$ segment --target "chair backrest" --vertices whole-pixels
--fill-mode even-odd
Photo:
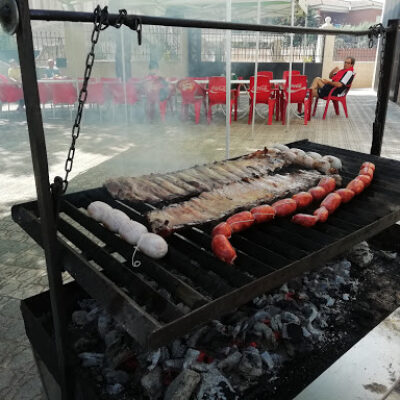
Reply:
[[[21,88],[16,85],[12,83],[5,83],[1,82],[0,85],[0,102],[9,103],[17,102],[18,101],[23,98],[23,92]]]
[[[222,103],[226,102],[226,78],[224,77],[210,77],[209,80],[208,89],[208,93],[209,101],[212,103],[216,103],[220,102]]]
[[[356,73],[353,73],[353,75],[349,82],[346,86],[344,90],[340,93],[335,96],[337,97],[343,97],[347,96],[348,93],[351,87],[353,82],[356,75]]]
[[[52,101],[52,93],[51,84],[42,82],[39,82],[38,84],[39,96],[41,105],[49,102]]]
[[[289,72],[291,71],[284,71],[283,74],[283,79],[286,80],[287,80],[289,76]],[[292,70],[292,76],[297,75],[301,75],[301,72],[297,70]]]
[[[182,99],[185,102],[193,102],[196,98],[203,97],[204,97],[205,93],[205,92],[201,86],[192,78],[185,78],[178,81],[178,82],[176,86],[180,93],[181,93]]]
[[[77,94],[75,86],[71,83],[59,82],[51,83],[51,86],[53,101],[54,104],[74,104],[77,100]]]
[[[101,77],[100,80],[102,82],[119,82],[120,80],[119,78],[115,77]]]
[[[304,75],[293,75],[291,81],[291,93],[290,98],[291,98],[290,102],[292,103],[296,103],[303,102],[307,94],[308,89],[307,86],[307,77]],[[284,90],[286,99],[288,99],[288,84],[286,84]]]
[[[264,102],[268,100],[271,96],[271,92],[270,79],[266,76],[259,76],[257,77],[256,100],[258,102]],[[255,90],[255,78],[253,75],[250,79],[249,94],[252,102],[253,98]]]
[[[258,71],[257,74],[259,76],[263,76],[268,77],[269,80],[273,79],[273,72],[271,71]]]
[[[105,100],[104,90],[104,86],[103,82],[92,82],[94,83],[89,83],[87,89],[87,93],[88,93],[86,101],[87,104],[104,104]]]

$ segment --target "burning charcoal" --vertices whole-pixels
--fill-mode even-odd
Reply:
[[[121,332],[117,330],[111,330],[105,335],[104,340],[105,344],[107,348],[111,346],[116,344],[121,341],[123,335],[122,332]]]
[[[106,387],[107,393],[110,395],[117,395],[123,392],[124,391],[124,387],[121,384],[117,383],[116,384],[108,385]]]
[[[195,347],[200,337],[204,335],[207,330],[208,332],[209,327],[205,326],[199,329],[191,336],[187,342],[187,346],[190,347]]]
[[[392,252],[381,250],[379,250],[379,254],[383,257],[388,260],[395,260],[397,257],[397,252]]]
[[[278,314],[271,318],[270,322],[271,328],[275,331],[280,331],[282,329],[282,325],[281,316]]]
[[[90,350],[94,350],[97,344],[97,340],[91,337],[80,337],[74,344],[74,348],[77,353],[91,352],[90,351]]]
[[[349,301],[350,299],[349,294],[346,293],[342,295],[342,299],[345,301]]]
[[[295,346],[290,342],[289,341],[285,341],[284,344],[288,355],[293,358],[295,356],[296,350]]]
[[[281,313],[281,320],[285,322],[297,324],[299,325],[300,323],[300,321],[298,317],[294,314],[290,312],[285,311]]]
[[[186,353],[185,355],[183,367],[185,369],[190,368],[190,367],[197,359],[200,354],[200,351],[190,348],[189,348]]]
[[[242,357],[242,355],[239,351],[235,351],[235,352],[231,354],[223,360],[220,361],[217,365],[219,369],[224,370],[228,370],[228,371],[232,369],[238,364]]]
[[[261,308],[265,306],[266,305],[268,301],[266,296],[264,295],[257,297],[254,300],[253,298],[253,303],[257,308]]]
[[[219,333],[226,336],[227,334],[227,330],[226,326],[219,321],[218,320],[214,320],[211,322],[215,330]]]
[[[264,311],[268,313],[269,315],[269,319],[273,318],[274,316],[281,313],[281,309],[280,308],[273,305],[268,305],[270,306],[265,307]]]
[[[125,344],[118,343],[107,348],[106,354],[107,365],[116,370],[120,369],[135,369],[136,365],[136,355],[130,347]],[[127,367],[125,368],[125,364]]]
[[[72,314],[72,322],[76,325],[81,327],[86,325],[89,321],[87,316],[87,312],[82,310],[77,310],[79,311],[74,311]]]
[[[100,308],[96,307],[94,308],[88,312],[87,317],[89,322],[91,322],[95,321],[98,317],[101,311]]]
[[[81,309],[86,311],[89,312],[93,309],[96,308],[97,308],[97,304],[96,300],[92,299],[80,299],[82,300],[78,300],[78,304]]]
[[[290,340],[295,343],[300,343],[303,338],[303,333],[302,328],[299,324],[293,323],[284,323],[282,329],[282,338]]]
[[[147,394],[151,399],[157,399],[161,397],[162,389],[163,388],[162,381],[162,371],[160,367],[157,367],[145,375],[141,378],[141,382],[142,386]]]
[[[171,356],[174,358],[183,358],[186,352],[186,346],[182,344],[181,340],[177,339],[172,342],[171,349]]]
[[[110,331],[112,326],[112,321],[111,317],[104,313],[103,314],[99,316],[98,323],[98,330],[100,337],[104,339],[106,333]]]
[[[169,300],[172,297],[170,292],[168,292],[165,288],[161,288],[159,291],[159,294],[165,298]]]
[[[192,363],[190,368],[195,371],[198,372],[206,372],[210,370],[211,369],[215,368],[215,362],[209,364],[201,362],[195,361],[196,362]]]
[[[302,332],[304,337],[308,339],[312,337],[311,333],[306,329],[308,328],[302,327]]]
[[[269,369],[273,369],[275,365],[273,358],[271,356],[268,351],[264,351],[264,352],[260,354],[260,356],[263,362],[267,365]]]
[[[217,399],[236,400],[239,398],[236,394],[235,391],[226,377],[225,377],[216,369],[214,369],[204,374],[203,373],[202,381],[196,396],[196,399],[201,400],[212,400]]]
[[[177,359],[173,359],[165,360],[163,364],[164,369],[180,370],[183,368],[184,360],[183,358],[179,358]]]
[[[164,361],[169,359],[170,357],[169,351],[167,347],[161,347],[155,351],[148,354],[147,361],[152,363],[151,364],[148,368],[150,371],[156,367],[158,363],[162,363]]]
[[[370,250],[368,243],[365,240],[352,248],[348,256],[349,260],[360,267],[364,267],[368,266],[371,262],[373,258],[373,254]]]
[[[244,350],[242,354],[242,358],[239,363],[238,368],[242,375],[249,377],[256,377],[261,376],[263,372],[262,367],[262,360],[260,355],[258,349],[251,346]]]
[[[187,314],[190,313],[191,309],[186,305],[183,303],[178,303],[176,306],[179,310],[183,312],[183,314]]]
[[[333,298],[326,294],[326,295],[321,296],[325,299],[326,299],[326,306],[329,307],[333,306],[335,302],[335,300]]]
[[[280,292],[287,293],[289,292],[289,287],[288,289],[287,283],[286,283],[282,285],[279,290]]]
[[[261,335],[266,341],[268,345],[269,348],[275,348],[276,346],[276,339],[273,330],[265,324],[260,322],[258,322],[253,326],[253,331],[257,334]]]
[[[81,353],[78,355],[82,362],[83,367],[99,367],[103,365],[104,355],[105,354],[99,353],[95,353],[83,352],[85,353]]]
[[[168,387],[166,391],[164,396],[164,400],[189,400],[191,397],[193,392],[201,379],[200,375],[194,371],[190,370],[183,370],[172,382]]]
[[[111,385],[116,384],[126,384],[129,380],[130,378],[128,373],[124,371],[120,370],[114,370],[106,369],[104,375],[107,383]]]

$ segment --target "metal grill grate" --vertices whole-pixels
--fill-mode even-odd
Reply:
[[[288,218],[278,219],[272,223],[254,226],[247,231],[235,235],[230,239],[238,254],[237,262],[232,267],[219,261],[210,251],[212,223],[186,229],[168,238],[169,254],[161,260],[153,260],[138,252],[142,266],[136,270],[129,266],[133,250],[131,246],[90,218],[79,208],[85,208],[94,200],[104,201],[128,214],[130,218],[145,223],[144,213],[154,207],[147,203],[130,204],[112,199],[103,187],[67,195],[62,201],[59,225],[59,241],[62,264],[88,293],[102,303],[113,316],[122,323],[127,331],[143,346],[153,348],[160,346],[190,331],[194,326],[210,321],[264,293],[340,254],[355,244],[372,236],[395,223],[400,217],[400,162],[305,141],[292,144],[307,151],[315,151],[340,157],[345,165],[342,174],[345,184],[356,176],[362,162],[368,160],[376,163],[376,171],[373,182],[366,191],[338,209],[324,224],[319,224],[312,228],[306,228],[290,223]],[[40,244],[40,220],[37,215],[35,202],[13,206],[13,218]],[[166,296],[160,288],[166,289],[172,296]],[[152,280],[159,286],[155,290]]]

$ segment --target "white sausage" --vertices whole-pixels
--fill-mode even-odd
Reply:
[[[282,151],[282,153],[285,158],[286,159],[291,162],[295,162],[297,158],[297,155],[289,150],[285,151],[286,150]]]
[[[318,160],[322,158],[322,157],[319,153],[315,152],[307,152],[306,154],[316,160]]]
[[[329,161],[325,159],[325,160],[321,158],[320,160],[316,160],[314,163],[314,168],[324,173],[329,173],[330,169],[331,169],[331,165]]]
[[[289,150],[289,147],[285,145],[281,144],[275,144],[271,147],[277,149],[281,151],[285,151]]]
[[[152,233],[144,233],[140,238],[137,246],[142,252],[150,257],[157,259],[164,257],[168,251],[168,245],[166,241],[160,236],[156,234]]]
[[[117,209],[111,209],[103,215],[103,217],[101,221],[105,226],[108,229],[113,232],[118,232],[121,224],[127,223],[129,221],[129,217],[123,212]]]
[[[138,243],[139,239],[143,234],[148,232],[147,228],[143,225],[135,221],[131,220],[128,221],[123,223],[122,223],[119,228],[119,233],[122,239],[132,245],[136,245]]]
[[[90,203],[88,207],[87,206],[87,211],[90,217],[99,222],[101,222],[102,219],[104,215],[112,209],[108,204],[100,201],[95,201],[91,203]]]
[[[313,168],[315,160],[311,157],[305,154],[303,155],[299,154],[296,159],[296,163],[304,167],[309,168]]]
[[[334,156],[330,155],[327,155],[321,158],[324,160],[330,161],[329,162],[332,168],[338,170],[342,169],[342,163],[340,159]]]
[[[296,148],[292,148],[289,150],[297,156],[301,155],[305,155],[305,152],[303,150]]]

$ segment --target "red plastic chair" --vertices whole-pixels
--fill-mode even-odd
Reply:
[[[176,86],[179,91],[181,95],[182,101],[182,106],[181,113],[183,118],[187,119],[188,107],[191,103],[194,107],[195,113],[195,123],[198,124],[200,120],[201,109],[201,105],[203,102],[206,116],[207,116],[206,93],[204,89],[197,83],[195,82],[193,78],[186,78],[179,81]]]
[[[120,79],[116,77],[101,77],[100,80],[102,82],[120,82]]]
[[[283,78],[281,79],[287,80],[289,75],[289,72],[291,71],[284,71],[283,74]],[[301,75],[301,72],[297,70],[292,70],[292,76],[299,75]]]
[[[55,105],[59,104],[70,105],[74,105],[77,100],[77,90],[73,83],[57,82],[50,83],[52,92],[53,104]],[[72,111],[70,108],[70,117],[72,121]],[[53,117],[54,115],[54,107],[53,109]]]
[[[208,106],[207,119],[209,124],[212,119],[212,106],[220,104],[226,105],[226,77],[210,77],[208,87]],[[230,122],[231,124],[232,109],[234,105],[234,120],[237,120],[238,94],[238,89],[233,89],[235,90],[231,90],[230,111]]]
[[[339,103],[341,103],[343,107],[345,114],[346,118],[348,118],[347,103],[346,98],[349,91],[351,87],[353,81],[356,74],[353,74],[353,78],[350,84],[346,85],[346,89],[342,92],[340,96],[334,96],[333,93],[336,88],[334,87],[333,87],[328,96],[323,98],[326,102],[325,108],[323,116],[323,120],[325,120],[327,113],[329,102],[332,101],[333,103],[336,115],[339,115]],[[315,116],[316,111],[319,98],[318,95],[316,98],[314,107],[312,115]]]
[[[290,104],[298,104],[298,107],[301,111],[301,107],[304,103],[304,123],[306,126],[310,118],[311,108],[311,90],[307,88],[307,77],[303,75],[293,75],[291,81],[291,85]],[[286,111],[289,97],[288,92],[288,85],[286,85],[282,93],[281,102],[281,108],[282,124],[285,124],[286,115]]]
[[[249,102],[249,113],[248,124],[250,124],[252,120],[253,110],[254,93],[256,92],[256,99],[256,104],[268,104],[268,125],[272,125],[273,114],[276,101],[275,95],[273,90],[270,85],[270,79],[266,76],[257,76],[257,87],[255,92],[254,88],[255,84],[255,78],[250,76],[250,84],[249,93],[250,97]]]
[[[259,76],[264,76],[268,78],[269,80],[273,79],[273,72],[271,71],[258,71],[257,74]]]
[[[0,102],[3,103],[8,103],[8,109],[10,104],[10,103],[14,103],[19,102],[19,100],[23,99],[23,92],[22,88],[21,88],[16,85],[12,83],[0,82]]]

